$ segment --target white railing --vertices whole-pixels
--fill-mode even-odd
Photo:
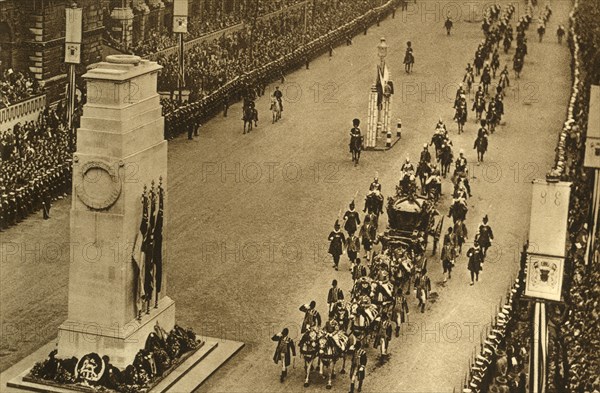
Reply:
[[[46,105],[46,95],[42,94],[9,106],[5,108],[0,109],[0,130],[3,130],[7,128],[11,128],[16,124],[20,122],[31,121],[35,121],[38,119],[39,113],[45,109]]]

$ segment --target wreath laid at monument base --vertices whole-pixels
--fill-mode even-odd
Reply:
[[[157,324],[146,340],[144,348],[140,349],[136,355],[134,361],[123,370],[112,365],[108,356],[101,356],[96,353],[89,353],[80,358],[60,359],[56,358],[57,350],[53,350],[44,361],[36,363],[23,379],[24,381],[64,388],[84,392],[109,392],[130,393],[147,392],[159,383],[177,367],[204,345],[203,341],[199,340],[191,329],[184,329],[176,325],[168,334]]]

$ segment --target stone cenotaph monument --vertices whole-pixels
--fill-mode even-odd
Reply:
[[[73,185],[70,218],[70,249],[68,303],[68,318],[59,328],[58,338],[0,375],[2,392],[29,390],[40,392],[65,392],[87,386],[109,386],[115,373],[145,375],[143,384],[126,382],[140,379],[135,376],[120,382],[118,386],[139,386],[152,392],[178,392],[193,391],[245,345],[240,342],[203,337],[176,325],[174,301],[165,294],[166,276],[163,261],[165,255],[167,206],[167,143],[164,139],[164,120],[157,90],[157,76],[161,66],[156,63],[129,55],[107,56],[106,61],[92,65],[83,77],[87,85],[87,98],[77,135],[77,148],[73,158]],[[55,371],[62,367],[71,374],[66,383],[54,376],[48,377],[47,369]],[[74,358],[78,365],[68,364]]]
[[[142,216],[141,197],[144,187],[160,181],[165,195],[167,190],[167,143],[164,139],[164,121],[156,88],[158,71],[163,68],[156,63],[133,56],[115,55],[89,69],[83,77],[87,85],[87,99],[77,136],[77,149],[73,161],[73,193],[70,224],[70,232],[72,249],[69,276],[68,319],[59,327],[58,356],[65,358],[93,352],[109,356],[113,364],[121,369],[131,363],[157,322],[166,332],[173,328],[175,321],[175,304],[165,293],[165,276],[160,273],[159,282],[152,283],[153,289],[162,289],[157,302],[152,300],[148,310],[141,310],[136,297],[139,281],[132,255]]]

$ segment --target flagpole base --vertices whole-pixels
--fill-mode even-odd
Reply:
[[[159,300],[157,309],[152,308],[149,315],[142,314],[139,320],[139,315],[123,326],[118,326],[118,323],[107,320],[102,326],[95,322],[91,322],[67,320],[59,328],[57,358],[69,358],[73,356],[80,358],[89,353],[96,353],[101,356],[108,355],[112,364],[122,369],[132,363],[138,351],[144,347],[149,334],[153,332],[156,324],[168,332],[175,326],[175,302],[170,298],[166,296]]]

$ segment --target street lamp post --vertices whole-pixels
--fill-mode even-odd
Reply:
[[[66,7],[65,52],[65,63],[68,64],[68,79],[67,110],[68,128],[70,135],[70,141],[71,149],[74,149],[74,119],[76,92],[75,77],[75,66],[81,62],[82,21],[82,8],[78,8],[75,2],[70,7]]]
[[[383,74],[385,67],[385,58],[387,57],[388,47],[386,40],[384,37],[382,37],[379,44],[377,45],[378,55],[380,59],[380,68],[379,72]]]
[[[178,78],[178,88],[179,94],[178,99],[180,104],[182,101],[182,91],[185,83],[184,66],[184,44],[183,35],[188,32],[188,0],[174,0],[172,31],[178,35],[178,61],[179,65]]]

